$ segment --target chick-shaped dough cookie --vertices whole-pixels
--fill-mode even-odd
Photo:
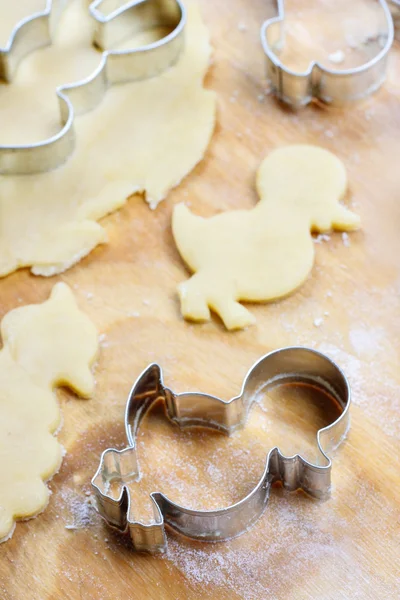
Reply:
[[[178,287],[183,317],[190,320],[205,321],[210,319],[210,308],[220,315],[227,329],[241,329],[255,322],[254,316],[238,302],[247,301],[259,302],[277,299],[290,293],[303,283],[312,269],[314,258],[314,246],[310,232],[325,232],[332,229],[346,231],[357,229],[360,223],[359,217],[339,203],[347,188],[347,178],[343,163],[329,151],[310,145],[294,145],[274,150],[262,163],[257,174],[257,186],[260,202],[252,210],[236,210],[205,218],[193,215],[183,203],[175,207],[172,221],[173,235],[182,258],[195,274]]]
[[[98,338],[95,326],[78,308],[71,290],[62,282],[54,286],[50,298],[42,304],[19,307],[6,315],[1,324],[1,333],[4,345],[0,353],[0,540],[8,539],[13,531],[15,520],[36,515],[47,506],[49,491],[44,482],[54,475],[60,467],[62,459],[62,447],[53,435],[60,424],[60,412],[54,390],[56,386],[65,385],[71,387],[81,396],[90,396],[94,388],[94,378],[90,370],[98,349]]]

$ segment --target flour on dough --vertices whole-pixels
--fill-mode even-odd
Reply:
[[[64,271],[106,240],[105,229],[96,221],[122,206],[129,196],[137,192],[144,192],[147,202],[154,208],[193,168],[202,159],[214,129],[217,96],[203,87],[203,80],[209,65],[211,51],[208,34],[196,5],[189,1],[185,43],[185,49],[176,65],[154,79],[111,86],[99,107],[75,119],[77,143],[75,151],[65,165],[51,172],[29,176],[0,176],[0,277],[21,267],[30,266],[34,274],[51,275]],[[0,85],[1,145],[33,142],[43,139],[59,130],[59,113],[55,90],[57,85],[76,81],[91,74],[100,62],[100,53],[91,45],[92,29],[85,0],[75,0],[66,9],[56,33],[55,43],[28,56],[21,62],[12,85]],[[148,42],[148,32],[123,47]],[[5,37],[0,17],[0,41]],[[13,9],[7,2],[7,12]],[[0,0],[0,10],[5,1]]]
[[[325,232],[333,229],[345,231],[357,229],[360,223],[359,217],[339,203],[346,190],[347,184],[346,172],[342,162],[331,153],[318,147],[303,145],[294,145],[275,150],[261,164],[257,177],[257,187],[260,201],[254,209],[230,211],[210,218],[195,217],[184,204],[176,206],[173,215],[173,235],[182,258],[195,274],[179,286],[182,313],[185,318],[197,321],[210,320],[210,308],[219,314],[228,329],[239,329],[254,323],[254,316],[238,302],[244,300],[260,302],[279,298],[290,293],[304,282],[312,268],[314,259],[314,246],[310,232]]]
[[[62,459],[62,447],[53,435],[60,424],[60,412],[54,390],[56,386],[66,385],[84,397],[90,396],[94,388],[94,379],[90,369],[98,351],[98,337],[94,325],[78,308],[72,293],[67,284],[59,283],[54,286],[50,298],[42,304],[20,307],[8,313],[1,322],[2,347],[0,354],[0,541],[4,541],[12,535],[16,519],[29,518],[41,512],[48,503],[49,491],[44,482],[53,476],[60,467]]]

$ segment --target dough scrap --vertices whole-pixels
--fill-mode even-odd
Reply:
[[[106,231],[96,221],[124,205],[128,197],[137,192],[144,192],[147,201],[153,209],[194,167],[203,157],[215,126],[216,94],[203,88],[203,80],[209,65],[211,51],[208,33],[196,5],[189,1],[185,48],[177,64],[159,76],[148,80],[112,86],[98,107],[75,119],[76,149],[65,165],[53,171],[29,176],[0,176],[0,276],[4,276],[21,267],[29,266],[34,274],[50,276],[65,270],[77,262],[99,244],[106,242]],[[56,85],[76,81],[91,74],[100,61],[100,53],[91,45],[92,29],[85,0],[75,1],[66,9],[56,33],[54,44],[29,55],[21,63],[12,84],[0,86],[0,109],[1,119],[0,144],[25,143],[38,141],[59,130],[59,113],[55,90]],[[151,31],[134,38],[137,45],[147,41]],[[5,1],[0,0],[0,10]]]
[[[210,320],[210,308],[220,315],[226,327],[231,330],[243,328],[255,322],[255,317],[238,302],[244,300],[260,302],[277,299],[290,293],[303,283],[312,269],[314,258],[314,245],[310,232],[326,232],[332,229],[346,231],[357,229],[361,223],[359,217],[339,203],[346,190],[347,180],[345,169],[341,161],[326,149],[306,145],[294,145],[274,150],[262,163],[257,174],[257,186],[260,202],[252,210],[235,210],[207,218],[196,216],[182,203],[174,208],[172,224],[175,242],[184,261],[195,274],[178,288],[183,317],[196,321]]]
[[[0,354],[0,542],[10,538],[15,526],[15,520],[28,518],[36,515],[46,507],[50,493],[44,482],[53,476],[59,469],[62,461],[62,447],[53,435],[60,425],[60,411],[53,388],[66,384],[83,397],[90,397],[94,388],[94,378],[89,368],[98,352],[98,336],[95,326],[78,308],[70,288],[65,283],[59,283],[54,286],[49,299],[41,304],[20,307],[9,312],[2,320],[1,327],[3,344]]]

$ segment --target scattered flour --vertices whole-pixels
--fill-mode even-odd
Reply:
[[[340,64],[344,62],[345,58],[345,53],[341,50],[339,50],[335,52],[330,54],[328,57],[330,62],[336,64]]]
[[[330,241],[331,238],[330,235],[326,234],[318,234],[317,236],[313,237],[313,239],[314,243],[321,244],[322,242],[326,242]]]
[[[397,585],[396,575],[387,577],[384,573],[375,572],[371,578],[367,570],[371,557],[365,555],[353,535],[353,529],[338,511],[339,495],[334,492],[329,502],[323,503],[283,490],[276,490],[271,496],[266,512],[247,533],[240,537],[222,544],[195,544],[171,534],[168,539],[168,550],[161,560],[168,560],[171,569],[179,569],[195,592],[201,589],[201,598],[240,598],[244,600],[275,600],[279,598],[309,600],[318,596],[319,600],[333,600],[332,590],[337,589],[337,581],[340,581],[341,597],[356,600],[365,600],[369,595],[371,584],[376,598],[394,598]],[[349,519],[354,513],[354,519],[362,529],[366,521],[370,523],[371,515],[376,509],[376,495],[369,483],[360,484],[355,495],[349,499]],[[371,525],[370,536],[379,539],[370,550],[382,558],[388,543],[393,543],[395,538],[395,528],[389,529],[386,523],[396,516],[387,504],[378,508],[384,519],[377,518]],[[318,590],[313,587],[313,576],[310,577],[309,595],[305,595],[304,586],[297,587],[297,578],[301,581],[305,573],[316,573],[316,569],[325,576],[318,578]]]
[[[243,537],[220,544],[198,544],[188,543],[175,536],[169,536],[166,559],[181,572],[197,590],[199,585],[209,587],[210,597],[216,597],[215,586],[222,588],[228,592],[223,598],[237,597],[246,600],[272,600],[282,596],[282,588],[291,587],[296,574],[311,566],[321,556],[334,558],[336,549],[332,535],[317,530],[312,523],[311,512],[307,518],[306,511],[298,514],[288,493],[282,492],[281,497],[271,497],[269,506],[261,519]],[[294,534],[298,539],[291,544],[290,549],[281,541]],[[279,583],[274,579],[277,567],[279,571]]]
[[[342,235],[342,241],[344,246],[346,247],[350,247],[351,245],[351,243],[349,235],[345,232],[343,232]]]
[[[383,350],[382,342],[384,338],[384,333],[382,328],[355,328],[350,330],[349,337],[351,343],[357,355],[360,356],[365,355],[372,356]]]
[[[373,421],[388,436],[399,439],[400,429],[400,410],[394,410],[393,397],[397,404],[398,386],[382,368],[382,365],[367,357],[363,360],[327,342],[323,342],[317,345],[317,349],[331,357],[343,370],[349,381],[352,393],[352,402],[363,410],[364,414]],[[352,336],[360,344],[364,334],[359,331]],[[371,337],[367,344],[372,344]]]
[[[65,528],[71,530],[75,530],[82,529],[93,526],[97,523],[99,518],[95,509],[94,498],[90,495],[85,494],[85,498],[70,489],[66,489],[62,490],[61,495],[63,510],[68,517]]]
[[[318,317],[314,319],[313,324],[314,326],[318,328],[323,324],[324,320],[324,318],[322,317]]]

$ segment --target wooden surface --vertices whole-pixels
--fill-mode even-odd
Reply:
[[[103,341],[96,369],[97,386],[94,398],[82,402],[66,391],[59,394],[65,422],[59,437],[67,452],[62,468],[49,485],[53,493],[48,509],[38,518],[18,524],[12,540],[0,546],[0,600],[112,599],[280,599],[389,599],[400,597],[399,527],[400,341],[399,295],[400,289],[400,162],[400,50],[398,42],[391,54],[389,80],[377,95],[345,110],[311,106],[297,114],[281,107],[265,91],[262,54],[258,38],[259,25],[272,11],[265,0],[200,1],[211,34],[216,55],[205,84],[219,93],[218,125],[205,159],[154,213],[136,196],[119,212],[104,220],[111,241],[59,278],[43,279],[22,271],[0,281],[1,316],[19,304],[43,301],[57,279],[72,285],[81,307],[95,321]],[[133,380],[150,361],[161,362],[167,385],[178,391],[199,389],[228,398],[237,393],[245,372],[258,357],[277,346],[307,344],[327,352],[343,367],[353,386],[352,426],[347,441],[335,452],[332,499],[320,504],[301,494],[274,490],[266,513],[248,533],[226,544],[195,544],[170,535],[168,555],[160,557],[132,554],[126,541],[109,531],[88,504],[89,480],[97,468],[99,455],[108,446],[121,447],[125,444],[122,419],[126,397]],[[210,215],[225,209],[253,206],[257,199],[254,189],[255,170],[267,152],[280,144],[315,143],[333,151],[344,161],[349,173],[351,206],[362,215],[363,230],[350,236],[349,243],[338,233],[316,245],[316,267],[306,284],[290,298],[268,305],[251,306],[258,323],[244,332],[228,333],[217,319],[198,326],[181,321],[175,287],[187,274],[172,241],[170,221],[173,204],[188,200],[196,214]],[[181,437],[156,413],[151,415],[141,434],[145,449],[144,462],[149,468],[148,483],[162,481],[188,497],[194,493],[204,505],[245,492],[259,474],[264,450],[283,437],[301,452],[310,447],[320,415],[314,405],[294,412],[293,398],[278,396],[273,404],[258,406],[246,429],[228,445],[200,434]],[[313,6],[312,2],[295,2],[295,11]],[[187,454],[190,466],[183,465]]]

